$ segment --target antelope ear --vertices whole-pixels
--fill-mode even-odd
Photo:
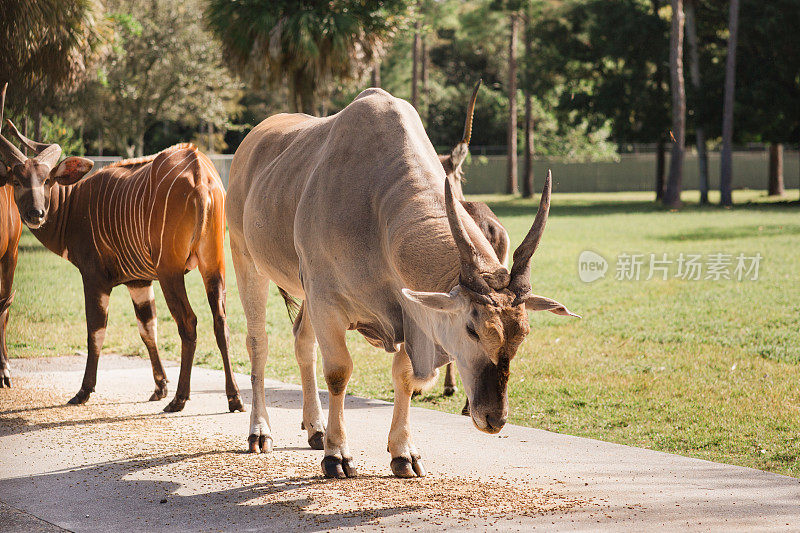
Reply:
[[[94,163],[92,160],[82,157],[72,156],[66,158],[58,164],[51,174],[59,184],[66,186],[74,184],[82,178],[93,168]]]
[[[555,314],[566,316],[571,316],[581,318],[580,316],[571,312],[562,304],[550,298],[530,293],[522,299],[528,311],[549,311]]]
[[[462,301],[453,292],[449,293],[429,292],[414,291],[403,287],[402,292],[406,299],[414,303],[433,310],[451,313],[459,311],[462,307]]]
[[[468,155],[469,151],[468,144],[465,142],[461,142],[455,146],[451,153],[450,157],[454,170],[462,166]]]
[[[9,180],[11,173],[10,169],[0,160],[0,187],[4,186],[9,183]]]

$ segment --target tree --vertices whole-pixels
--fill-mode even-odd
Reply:
[[[671,208],[678,208],[681,204],[680,198],[682,187],[684,153],[685,149],[686,101],[683,68],[683,53],[684,23],[683,0],[671,0],[672,12],[672,24],[670,48],[670,74],[672,98],[672,137],[673,142],[670,161],[670,168],[666,190],[663,200],[664,205]]]
[[[101,40],[102,27],[98,22],[101,16],[102,5],[96,0],[5,0],[2,7],[3,14],[0,18],[0,80],[9,82],[7,108],[13,114],[26,116],[31,113],[36,119],[37,129],[35,136],[40,139],[41,112],[47,103],[76,89],[85,75]]]
[[[115,31],[111,54],[103,64],[97,80],[85,88],[84,101],[91,102],[96,111],[95,124],[106,131],[112,145],[121,153],[143,155],[146,134],[154,125],[168,121],[181,120],[199,126],[210,123],[217,127],[225,127],[228,113],[226,102],[238,87],[222,65],[220,52],[217,44],[203,28],[199,0],[178,3],[167,0],[153,0],[144,4],[136,0],[113,0],[108,2],[109,18]]]
[[[785,192],[784,186],[783,163],[783,143],[771,143],[769,147],[769,168],[768,191],[768,195],[773,196],[783,196]]]
[[[729,15],[729,33],[726,63],[723,108],[722,143],[720,171],[720,203],[724,206],[732,206],[732,154],[735,80],[736,64],[736,53],[738,29],[739,0],[731,0]]]
[[[275,84],[285,83],[290,89],[290,108],[312,114],[316,113],[318,98],[329,90],[332,80],[359,78],[373,65],[375,57],[381,52],[383,42],[388,39],[403,21],[407,6],[406,0],[382,0],[371,2],[356,0],[340,0],[329,2],[320,2],[316,0],[209,0],[206,11],[207,24],[222,43],[225,56],[231,68],[243,78],[257,84],[264,82]]]
[[[514,194],[518,193],[517,122],[517,105],[516,101],[517,83],[517,61],[516,54],[518,23],[518,13],[512,11],[509,15],[508,73],[508,84],[507,88],[509,104],[508,125],[507,156],[507,194]]]
[[[685,8],[686,24],[686,35],[689,48],[690,68],[689,68],[692,87],[695,95],[695,105],[701,101],[699,97],[702,93],[698,39],[697,32],[696,9],[697,0],[687,0]],[[708,196],[709,185],[708,178],[708,161],[705,132],[705,127],[703,122],[705,115],[701,110],[695,109],[694,115],[695,119],[695,137],[698,155],[699,177],[700,204],[705,205],[709,203]]]

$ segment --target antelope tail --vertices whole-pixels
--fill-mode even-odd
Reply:
[[[190,243],[190,250],[194,250],[198,244],[208,220],[208,213],[211,207],[211,194],[207,187],[203,185],[198,189],[193,192],[193,200],[195,204],[196,218],[196,222]]]
[[[302,300],[297,299],[292,296],[282,288],[278,287],[279,294],[280,294],[284,301],[290,320],[294,323],[301,308]]]

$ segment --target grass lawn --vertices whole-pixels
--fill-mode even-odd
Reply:
[[[558,299],[584,318],[577,321],[542,312],[531,316],[532,331],[513,363],[509,386],[511,423],[693,456],[800,476],[800,204],[770,201],[757,192],[736,191],[734,210],[695,207],[696,193],[686,193],[687,207],[677,214],[656,207],[647,193],[555,194],[546,235],[533,261],[533,291]],[[15,284],[17,290],[7,339],[13,357],[51,356],[86,351],[82,285],[76,268],[46,250],[25,230]],[[762,255],[758,281],[714,280],[689,281],[675,278],[674,262],[667,280],[616,281],[616,258],[622,253],[646,255],[641,278],[647,277],[649,253],[675,261],[680,253]],[[390,355],[369,346],[357,333],[348,337],[356,368],[348,392],[391,400]],[[268,313],[271,351],[268,376],[299,383],[287,315],[273,286]],[[113,292],[105,351],[146,356],[125,287]],[[221,368],[200,278],[196,271],[187,276],[190,299],[199,319],[198,364]],[[530,226],[537,203],[503,196],[479,197],[488,202],[508,228],[515,246]],[[235,369],[247,373],[250,367],[244,344],[245,324],[230,260],[228,307]],[[180,340],[161,293],[157,291],[162,357],[178,359]],[[578,255],[586,249],[603,255],[610,263],[605,278],[588,284],[579,280]],[[451,398],[440,397],[441,386],[415,400],[415,404],[453,412],[461,410],[463,392]]]

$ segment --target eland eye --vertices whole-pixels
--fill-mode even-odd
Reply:
[[[476,340],[479,340],[479,336],[475,330],[471,325],[467,324],[466,326],[466,330],[469,336]]]

